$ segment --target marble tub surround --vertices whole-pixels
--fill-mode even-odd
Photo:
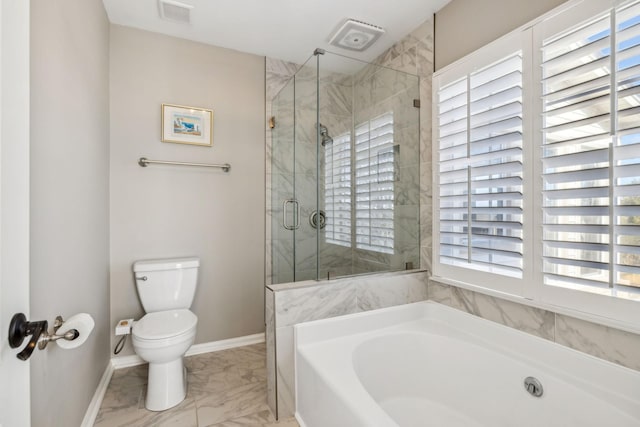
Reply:
[[[624,331],[542,309],[529,306],[441,283],[434,280],[429,280],[428,289],[428,299],[520,330],[614,363],[640,371],[640,335]]]
[[[355,276],[336,279],[328,281],[308,281],[274,285],[269,285],[268,290],[274,294],[274,320],[276,328],[293,325],[303,322],[333,317],[378,308],[427,300],[427,288],[428,272],[420,270],[414,270]]]
[[[479,293],[464,289],[452,287],[450,290],[452,294],[451,302],[451,306],[483,318],[553,341],[554,339],[554,314],[548,311],[532,307],[525,306],[511,301],[503,300]]]
[[[556,342],[572,348],[612,362],[640,371],[640,335],[627,332],[586,321],[562,315],[555,314]]]
[[[265,343],[202,354],[185,358],[189,381],[187,398],[179,405],[166,411],[156,412],[147,411],[144,407],[144,396],[147,378],[147,364],[118,370],[113,375],[95,423],[96,427],[134,426],[138,427],[149,426],[157,427],[166,426],[182,427],[265,426],[299,427],[294,419],[283,420],[278,423],[269,409],[265,398],[266,392]]]
[[[265,287],[265,328],[266,348],[271,349],[275,348],[275,327],[274,304],[274,292]],[[269,407],[273,409],[275,415],[276,401],[276,356],[274,351],[268,351],[266,355],[267,395],[267,403]]]
[[[279,419],[289,417],[293,414],[295,406],[294,393],[294,356],[293,325],[305,322],[426,300],[428,273],[424,271],[403,272],[405,271],[357,276],[326,281],[309,281],[275,285],[269,285],[267,292],[267,298],[273,297],[273,309],[268,309],[267,313],[272,313],[272,319],[267,319],[266,337],[267,343],[267,353],[274,353],[275,366],[267,366],[267,372],[273,371],[276,375],[268,375],[269,382],[275,380],[275,384],[269,384],[268,389],[271,394],[267,399],[272,410],[277,413]]]

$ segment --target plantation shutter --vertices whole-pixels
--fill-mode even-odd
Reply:
[[[479,71],[471,73],[462,79],[444,86],[438,92],[438,114],[439,232],[439,258],[441,263],[521,278],[523,265],[523,242],[522,85],[522,53],[517,52]]]
[[[461,80],[450,84],[441,88],[438,94],[439,112],[439,178],[440,182],[439,193],[439,201],[440,219],[439,223],[440,243],[440,261],[447,264],[464,266],[469,260],[469,191],[468,156],[469,152],[467,136],[467,106],[468,102],[467,89],[467,77]]]
[[[391,254],[394,254],[394,183],[395,177],[394,162],[395,158],[394,147],[394,130],[393,113],[390,112],[355,127],[355,134],[356,226],[356,248]]]
[[[325,235],[326,242],[342,246],[351,247],[351,148],[351,139],[350,132],[333,138],[333,144],[328,144],[324,147],[325,153],[325,212],[326,216]]]
[[[636,2],[616,12],[616,40],[617,128],[614,152],[614,171],[613,175],[615,182],[613,198],[614,204],[614,239],[615,262],[613,282],[618,291],[626,291],[630,288],[640,288],[640,3]]]
[[[608,12],[569,31],[543,41],[542,55],[543,65],[543,230],[544,284],[608,294],[619,285],[620,292],[627,286],[640,286],[640,137],[640,85],[640,11],[637,3],[616,11],[613,17]]]

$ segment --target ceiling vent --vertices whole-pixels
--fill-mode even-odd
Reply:
[[[352,19],[348,19],[337,31],[330,40],[330,44],[344,49],[361,52],[370,47],[386,30],[378,26]]]
[[[182,3],[177,1],[171,0],[158,0],[159,8],[159,13],[161,18],[170,21],[189,24],[191,21],[191,11],[194,7],[191,5]]]

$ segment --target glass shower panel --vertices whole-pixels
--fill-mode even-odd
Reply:
[[[319,265],[320,277],[399,270],[419,267],[419,109],[414,104],[414,100],[419,100],[419,82],[417,76],[328,53],[320,59],[319,100],[321,121],[332,124],[334,140],[332,148],[323,147],[324,179],[319,180],[319,186],[331,182],[331,190],[320,188],[318,193],[324,196],[320,202],[327,212],[327,229],[318,237],[321,243]],[[345,237],[350,233],[351,241],[349,246]],[[324,60],[328,67],[322,67]]]
[[[271,151],[272,155],[271,166],[271,271],[272,275],[271,283],[285,283],[294,281],[294,237],[293,230],[289,229],[293,222],[293,202],[287,202],[294,199],[294,96],[295,83],[292,78],[272,101],[272,114],[276,121],[276,125],[271,132],[272,140]],[[284,216],[286,210],[287,217]]]
[[[318,58],[320,62],[318,83],[319,121],[322,127],[318,137],[318,206],[325,219],[325,227],[317,227],[319,260],[318,265],[319,279],[323,279],[344,276],[353,274],[353,249],[355,245],[355,219],[353,161],[354,136],[353,131],[353,83],[359,69],[365,64],[342,56],[326,53]]]

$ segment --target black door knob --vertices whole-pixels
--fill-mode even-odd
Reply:
[[[32,336],[27,346],[16,356],[22,360],[26,360],[30,357],[36,346],[40,337],[48,328],[48,321],[42,321],[28,322],[25,315],[22,313],[18,313],[13,316],[9,326],[8,340],[11,348],[15,348],[19,347],[27,336]]]

